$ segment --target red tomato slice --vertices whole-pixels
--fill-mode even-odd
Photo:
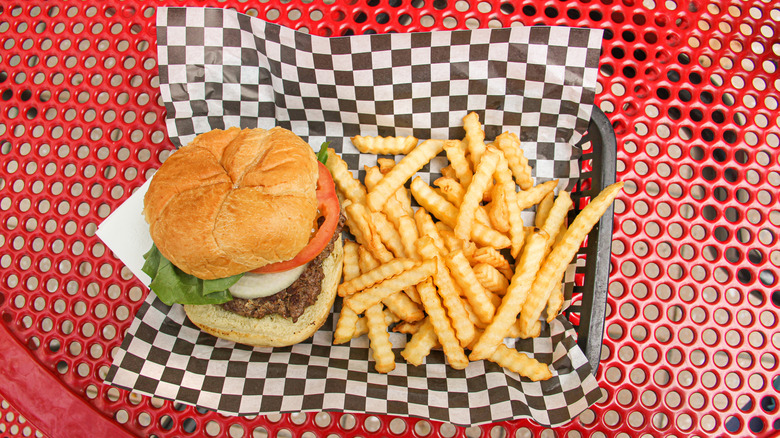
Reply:
[[[339,220],[340,206],[333,181],[329,171],[322,163],[318,162],[318,173],[317,192],[318,208],[320,215],[324,217],[324,221],[307,245],[292,259],[263,266],[250,272],[260,274],[286,271],[309,262],[323,251],[333,236]]]

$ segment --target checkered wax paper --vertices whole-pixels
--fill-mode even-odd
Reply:
[[[563,187],[570,186],[579,174],[576,143],[587,129],[595,90],[602,31],[559,27],[523,27],[329,38],[312,36],[229,10],[204,8],[159,8],[157,14],[160,87],[166,109],[169,138],[178,146],[187,144],[196,134],[229,126],[269,128],[278,125],[292,130],[317,148],[326,139],[360,177],[363,166],[376,164],[376,155],[360,154],[348,139],[354,135],[413,135],[419,138],[463,138],[462,119],[470,110],[479,113],[488,141],[504,131],[518,133],[538,181],[559,178]],[[397,369],[387,374],[376,373],[365,335],[346,345],[332,345],[333,332],[341,305],[339,300],[324,327],[309,340],[287,348],[253,348],[217,339],[198,330],[187,319],[181,306],[168,307],[150,293],[129,329],[105,381],[112,385],[229,414],[255,414],[330,410],[423,417],[465,426],[526,417],[548,426],[569,422],[601,396],[585,355],[576,344],[576,332],[563,316],[544,326],[540,338],[516,341],[517,348],[552,366],[555,375],[546,382],[532,382],[487,361],[474,362],[461,372],[448,366],[442,353],[434,350],[421,367],[408,365],[400,356],[407,336],[392,332]],[[427,181],[435,179],[446,160],[438,156],[419,173]]]

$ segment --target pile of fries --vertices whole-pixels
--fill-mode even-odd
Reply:
[[[406,155],[397,163],[391,158],[377,158],[377,166],[367,167],[364,184],[354,178],[344,161],[330,148],[327,165],[336,183],[347,218],[347,226],[357,242],[345,241],[344,278],[337,291],[344,301],[333,339],[338,345],[367,332],[377,372],[387,373],[396,368],[388,328],[411,336],[401,354],[409,364],[420,365],[433,348],[441,348],[450,366],[462,370],[472,361],[487,359],[534,381],[551,378],[549,366],[503,344],[504,337],[527,338],[540,335],[542,314],[545,308],[548,322],[557,317],[563,304],[562,280],[566,269],[592,227],[596,224],[622,188],[622,182],[609,186],[586,206],[567,228],[566,219],[573,200],[565,190],[554,195],[557,180],[533,186],[530,167],[516,135],[507,131],[486,145],[484,131],[476,113],[470,113],[463,119],[465,136],[462,140],[426,140],[419,143],[415,137],[352,137],[353,144],[363,153]],[[450,163],[431,187],[418,176],[407,183],[425,165],[444,150]],[[521,218],[521,211],[536,206],[535,225],[527,228]],[[411,206],[410,192],[420,206],[416,211]]]

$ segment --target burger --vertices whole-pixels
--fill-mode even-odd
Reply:
[[[342,267],[341,229],[344,221],[332,178],[323,163],[327,156],[324,144],[318,155],[298,135],[277,126],[269,130],[232,128],[204,133],[171,155],[154,174],[144,198],[144,213],[154,245],[146,255],[143,269],[151,278],[150,288],[168,305],[182,304],[189,320],[204,331],[220,338],[253,346],[286,346],[298,343],[312,336],[325,322],[333,305]]]

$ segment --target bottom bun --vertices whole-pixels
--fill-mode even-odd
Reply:
[[[334,304],[337,288],[342,273],[343,251],[342,239],[338,238],[335,243],[332,254],[324,260],[322,265],[324,274],[321,291],[315,303],[308,307],[294,324],[291,319],[274,314],[259,318],[245,317],[226,310],[219,305],[185,305],[184,309],[189,319],[202,330],[217,337],[243,344],[264,347],[277,347],[293,345],[311,337],[326,321]]]

